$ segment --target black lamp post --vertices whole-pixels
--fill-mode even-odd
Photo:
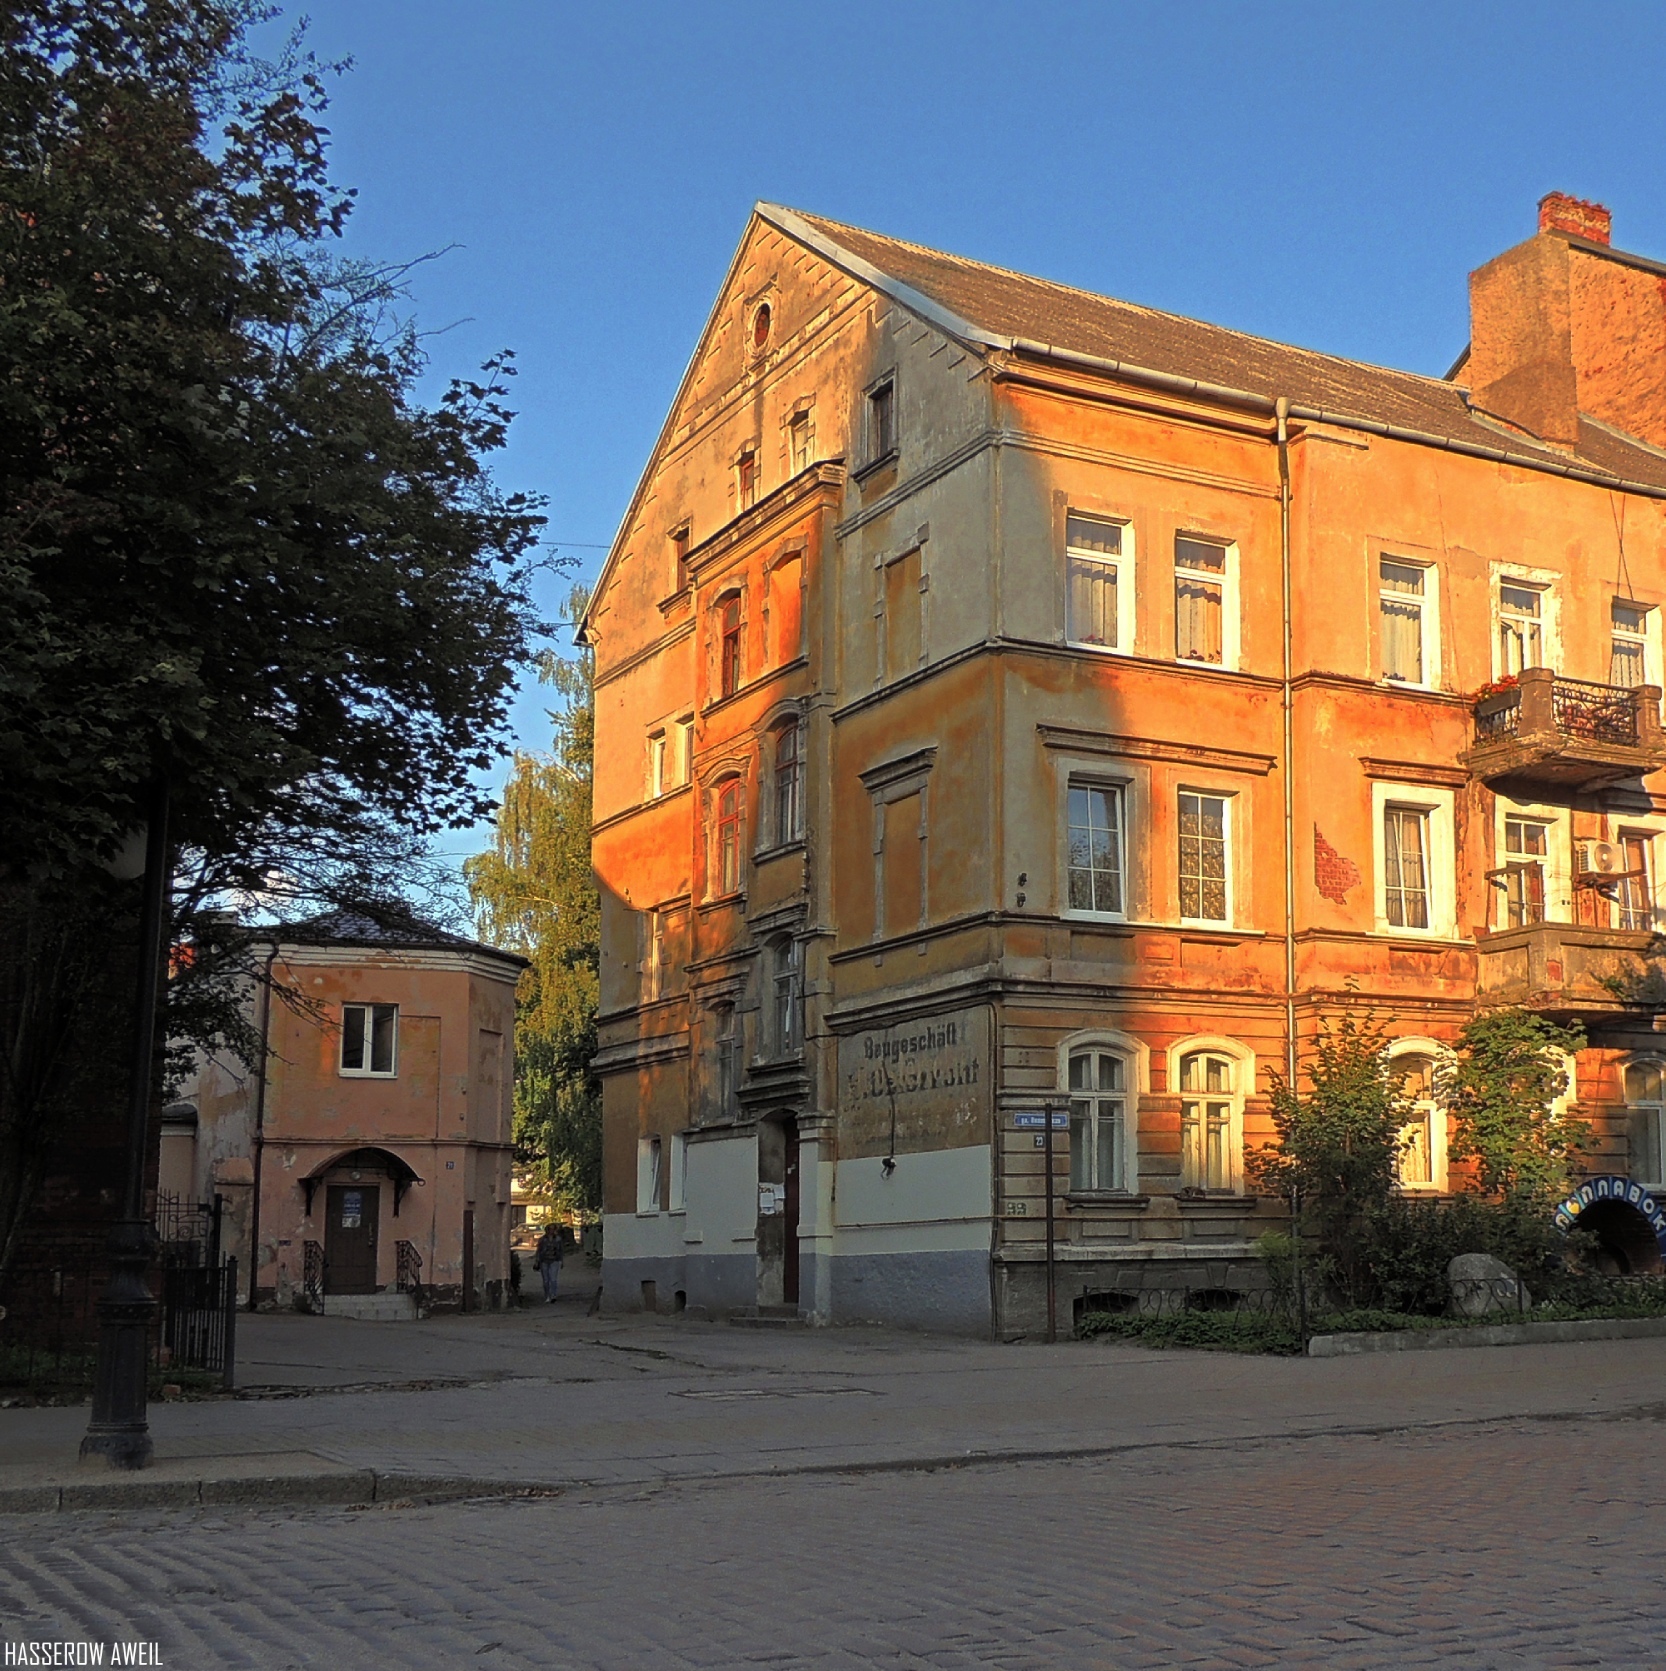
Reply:
[[[79,1450],[82,1462],[102,1462],[113,1468],[136,1469],[149,1465],[153,1450],[146,1413],[149,1330],[156,1303],[148,1284],[155,1234],[143,1211],[157,1008],[169,893],[168,788],[160,774],[152,790],[146,838],[133,1054],[129,1092],[126,1173],[122,1213],[109,1238],[111,1278],[98,1304],[100,1331],[91,1420]]]

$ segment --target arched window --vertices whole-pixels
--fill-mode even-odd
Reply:
[[[778,844],[799,839],[802,835],[802,779],[803,767],[801,725],[795,720],[780,727],[775,736],[774,761],[774,797],[775,803],[774,838]]]
[[[1624,1093],[1631,1125],[1632,1175],[1637,1181],[1653,1184],[1666,1183],[1666,1084],[1659,1060],[1639,1060],[1628,1064],[1624,1071]]]
[[[1130,1154],[1129,1065],[1123,1053],[1099,1046],[1084,1046],[1071,1050],[1068,1059],[1068,1085],[1070,1100],[1071,1190],[1078,1191],[1127,1190]]]
[[[1411,1101],[1412,1117],[1401,1131],[1402,1146],[1399,1161],[1399,1181],[1407,1187],[1429,1186],[1435,1183],[1434,1156],[1434,1130],[1435,1108],[1433,1086],[1433,1058],[1416,1052],[1398,1057],[1395,1064],[1403,1094]]]
[[[1400,1131],[1401,1149],[1397,1162],[1400,1187],[1411,1190],[1442,1190],[1447,1184],[1447,1139],[1445,1114],[1436,1097],[1435,1076],[1439,1047],[1427,1039],[1397,1040],[1390,1051],[1390,1077],[1409,1104],[1409,1119]]]
[[[1242,1117],[1242,1094],[1239,1086],[1240,1064],[1221,1050],[1200,1049],[1181,1055],[1179,1081],[1181,1100],[1182,1187],[1201,1191],[1232,1192],[1237,1186]]]
[[[742,677],[742,648],[743,642],[741,601],[738,594],[732,594],[719,604],[719,690],[721,698],[732,696],[739,689]]]
[[[714,850],[717,895],[726,895],[739,892],[741,884],[742,844],[742,786],[739,778],[731,778],[718,785],[715,801],[716,809]]]
[[[789,937],[783,936],[772,943],[772,1036],[777,1054],[784,1057],[796,1054],[802,1048],[803,1030],[802,946]]]

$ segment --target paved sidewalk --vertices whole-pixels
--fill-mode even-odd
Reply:
[[[677,1319],[590,1319],[574,1307],[386,1325],[284,1315],[243,1318],[242,1374],[263,1396],[152,1406],[158,1460],[217,1479],[350,1470],[510,1489],[907,1466],[1008,1458],[1104,1455],[1130,1449],[1475,1424],[1517,1418],[1659,1411],[1666,1383],[1666,1341],[1653,1339],[1320,1361],[1148,1350],[1103,1342],[1017,1347],[859,1329],[765,1331]],[[85,1409],[0,1410],[0,1488],[90,1478],[75,1462]]]
[[[779,1671],[1131,1670],[1265,1667],[1365,1671],[1453,1665],[1479,1671],[1665,1665],[1655,1526],[1666,1491],[1658,1422],[1592,1420],[1143,1452],[1097,1461],[839,1477],[799,1476],[433,1508],[250,1510],[0,1518],[0,1636],[15,1642],[153,1640],[168,1671],[450,1671],[695,1671],[767,1666]]]

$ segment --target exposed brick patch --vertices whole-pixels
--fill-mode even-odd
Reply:
[[[1560,232],[1607,246],[1611,241],[1611,213],[1604,205],[1555,192],[1544,195],[1539,204],[1539,232]]]
[[[1346,903],[1347,891],[1361,882],[1361,873],[1355,864],[1332,847],[1315,824],[1314,830],[1315,876],[1317,889],[1323,897],[1340,905]]]

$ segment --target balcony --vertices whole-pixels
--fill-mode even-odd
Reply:
[[[1666,747],[1661,730],[1659,686],[1618,687],[1564,678],[1543,667],[1525,670],[1514,683],[1481,696],[1474,705],[1475,739],[1462,761],[1473,774],[1490,785],[1553,786],[1564,791],[1583,791],[1642,776],[1666,766]]]
[[[1518,1005],[1549,1016],[1597,1022],[1645,1013],[1666,1004],[1666,986],[1658,965],[1644,959],[1658,937],[1650,930],[1621,929],[1541,921],[1528,926],[1478,933],[1478,1001],[1484,1005]]]

